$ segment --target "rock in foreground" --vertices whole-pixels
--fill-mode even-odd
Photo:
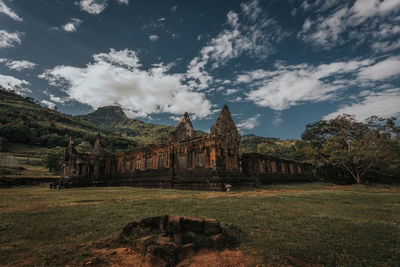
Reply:
[[[238,235],[239,231],[231,226],[229,230],[222,228],[217,220],[213,219],[204,219],[197,217],[178,216],[174,217],[170,217],[167,215],[142,219],[140,222],[132,222],[126,225],[121,234],[121,241],[132,245],[137,252],[149,258],[149,256],[159,258],[165,261],[167,266],[174,266],[192,252],[203,248],[219,250],[237,245],[239,240]]]

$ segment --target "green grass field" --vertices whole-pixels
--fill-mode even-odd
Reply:
[[[59,190],[49,190],[47,186],[16,187],[0,189],[0,265],[18,266],[25,265],[31,266],[78,265],[84,264],[92,255],[91,249],[96,246],[116,240],[122,229],[128,222],[150,216],[166,214],[173,215],[191,215],[218,219],[223,223],[232,223],[241,228],[244,234],[240,249],[253,256],[257,263],[274,266],[281,265],[289,265],[300,266],[310,264],[333,266],[398,266],[400,262],[400,186],[336,186],[332,184],[315,183],[313,184],[275,185],[257,189],[249,188],[231,192],[208,192],[149,189],[122,187],[83,188]]]

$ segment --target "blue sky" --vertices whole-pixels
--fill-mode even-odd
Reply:
[[[128,116],[152,123],[176,125],[176,120],[186,111],[190,113],[195,129],[208,130],[215,121],[223,105],[227,103],[242,134],[252,133],[261,136],[285,138],[299,138],[307,123],[323,119],[329,119],[344,113],[353,114],[359,121],[376,114],[385,117],[398,116],[400,111],[400,0],[323,0],[235,1],[103,0],[0,0],[0,85],[34,98],[43,105],[70,114],[84,114],[104,105],[120,105]]]

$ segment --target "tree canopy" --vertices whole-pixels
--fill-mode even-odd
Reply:
[[[383,172],[387,175],[394,176],[399,175],[399,162],[400,152],[399,127],[395,125],[395,118],[385,119],[374,116],[369,118],[363,122],[358,121],[351,115],[344,114],[328,121],[329,120],[323,120],[307,125],[305,131],[302,135],[302,139],[308,143],[304,148],[308,155],[314,162],[317,166],[334,167],[340,169],[352,177],[356,183],[362,183],[364,178],[367,173],[373,171],[382,173]]]

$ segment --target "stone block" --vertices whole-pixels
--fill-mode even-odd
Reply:
[[[185,233],[184,231],[183,237],[183,241],[186,245],[188,243],[192,243],[196,242],[196,235],[195,233],[190,231],[186,231]]]
[[[166,216],[161,216],[161,219],[159,225],[159,231],[160,233],[164,233],[166,232],[166,228],[168,220],[168,215],[164,215]]]
[[[189,231],[197,233],[201,233],[203,228],[203,220],[202,218],[190,216],[191,217],[186,216],[182,218],[182,222],[183,230],[185,231]]]
[[[154,233],[154,229],[150,227],[139,227],[137,231],[136,232],[137,236],[146,236]]]
[[[150,217],[142,219],[140,222],[140,224],[144,227],[150,227],[150,228],[159,230],[160,226],[160,225],[164,224],[165,221],[167,216],[153,216],[155,217]]]
[[[184,233],[181,232],[173,234],[172,239],[173,242],[177,244],[182,244],[183,242],[183,234]]]
[[[122,232],[121,234],[121,238],[126,240],[131,238],[133,232],[139,225],[139,223],[135,222],[130,222],[124,227]]]
[[[220,224],[217,220],[213,219],[204,219],[203,224],[203,233],[207,234],[207,235],[211,234],[215,234],[220,233],[221,229]]]
[[[177,216],[175,217],[168,218],[168,223],[167,221],[166,229],[165,229],[167,234],[172,234],[179,233],[181,230],[181,217]]]

